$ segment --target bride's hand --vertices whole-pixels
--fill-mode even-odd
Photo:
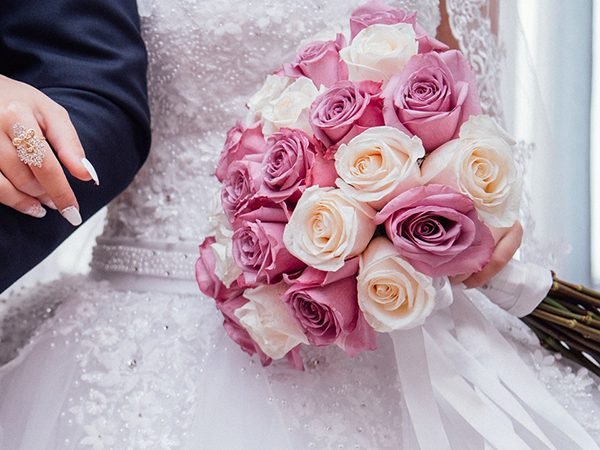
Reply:
[[[97,180],[94,169],[85,158],[85,154],[75,129],[65,109],[38,90],[28,85],[0,75],[0,203],[31,216],[41,218],[47,213],[41,204],[58,209],[68,221],[75,225],[81,223],[78,204],[74,193],[69,184],[59,160],[74,177],[84,181]],[[38,141],[46,149],[41,167],[26,164],[19,158],[15,144],[18,146],[19,139],[14,130],[15,125],[20,125],[26,130],[34,130],[36,138],[46,137],[47,141]],[[26,137],[24,141],[37,142]],[[18,142],[13,143],[16,137]]]
[[[512,227],[506,228],[491,228],[496,244],[491,260],[480,272],[450,278],[451,284],[457,284],[462,283],[469,288],[474,288],[482,286],[486,283],[505,267],[512,258],[521,245],[523,232],[521,224],[517,221]]]

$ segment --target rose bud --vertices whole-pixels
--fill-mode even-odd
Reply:
[[[302,47],[292,64],[287,64],[283,66],[283,74],[289,77],[297,78],[303,76],[310,78],[317,87],[323,85],[328,87],[340,80],[348,80],[348,70],[346,65],[341,59],[338,52],[347,45],[343,34],[338,33],[335,40],[321,41],[312,42]]]

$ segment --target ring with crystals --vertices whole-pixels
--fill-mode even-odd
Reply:
[[[29,166],[33,166],[41,168],[46,152],[45,138],[36,136],[35,130],[31,129],[26,129],[22,124],[15,124],[12,129],[14,135],[12,142],[16,149],[18,157],[21,161]]]

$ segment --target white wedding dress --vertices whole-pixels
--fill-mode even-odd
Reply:
[[[149,81],[153,119],[153,146],[149,160],[131,187],[109,207],[107,223],[94,251],[91,276],[67,277],[22,293],[2,323],[1,361],[12,360],[0,369],[0,448],[5,449],[219,449],[358,448],[362,449],[411,448],[404,439],[404,408],[390,338],[381,335],[378,350],[351,360],[337,349],[311,349],[303,353],[307,369],[300,373],[279,362],[265,369],[238,349],[225,334],[213,302],[201,296],[193,278],[198,243],[211,231],[210,222],[218,187],[212,173],[227,130],[243,113],[243,105],[270,72],[289,58],[300,43],[317,32],[345,27],[352,9],[363,1],[282,0],[224,1],[188,0],[140,0],[139,5],[150,60]],[[595,384],[588,374],[562,366],[540,348],[532,334],[519,322],[491,305],[480,305],[514,343],[542,381],[597,440],[600,433],[592,392]],[[480,0],[451,1],[453,25],[465,52],[483,62],[478,69],[485,111],[500,116],[495,88],[498,57],[488,23],[476,14]],[[439,21],[438,0],[394,0],[387,3],[417,11],[420,23],[433,35]]]

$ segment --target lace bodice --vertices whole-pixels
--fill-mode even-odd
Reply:
[[[212,174],[228,128],[243,116],[245,103],[264,81],[266,75],[290,59],[301,43],[317,34],[345,29],[352,10],[365,0],[325,2],[318,0],[256,0],[247,2],[192,0],[138,0],[149,58],[149,88],[153,126],[153,146],[148,160],[132,185],[109,208],[107,224],[94,253],[92,267],[111,272],[140,272],[153,275],[190,278],[192,267],[189,260],[195,252],[195,244],[211,231],[208,218],[216,206],[218,187]],[[388,0],[387,4],[417,12],[419,22],[433,36],[440,21],[439,0]],[[463,7],[464,19],[455,19],[463,32],[461,42],[469,48],[468,25],[473,26],[473,11]],[[486,62],[482,57],[484,36],[477,37],[477,61]],[[483,80],[488,77],[485,63],[475,66]],[[475,4],[482,0],[469,0]]]
[[[289,59],[302,41],[324,30],[335,30],[345,24],[351,12],[362,0],[340,2],[261,0],[242,2],[220,2],[196,0],[157,1],[140,3],[144,34],[149,56],[149,81],[154,143],[149,161],[131,187],[110,209],[108,225],[104,237],[115,236],[154,240],[197,241],[205,231],[206,217],[215,186],[211,177],[227,129],[243,116],[245,103],[264,81],[265,76]],[[419,10],[419,16],[430,31],[435,31],[439,17],[437,0],[403,0],[394,2],[407,8]]]

